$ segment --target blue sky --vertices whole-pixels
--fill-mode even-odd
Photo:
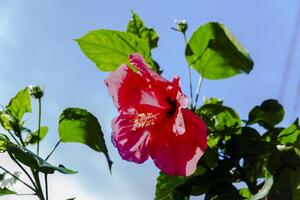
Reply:
[[[283,1],[279,0],[228,0],[224,1],[212,0],[201,1],[141,0],[91,0],[87,1],[55,0],[0,0],[0,104],[5,105],[9,100],[19,90],[30,84],[42,84],[45,88],[45,96],[43,100],[43,115],[42,124],[50,127],[46,140],[42,144],[42,154],[46,155],[58,139],[57,132],[58,118],[63,109],[67,107],[79,107],[87,109],[97,116],[103,128],[111,157],[114,162],[112,175],[110,175],[103,155],[93,152],[85,146],[77,144],[64,144],[60,146],[53,156],[51,161],[56,164],[62,163],[66,166],[79,171],[78,175],[70,176],[64,176],[57,174],[50,181],[50,193],[54,199],[64,199],[75,196],[79,199],[97,200],[102,199],[116,199],[127,200],[153,199],[155,190],[155,182],[158,171],[150,160],[142,165],[134,164],[121,160],[117,151],[110,142],[110,121],[117,113],[108,94],[103,81],[108,74],[101,72],[84,56],[73,39],[80,37],[91,30],[100,29],[108,29],[125,30],[128,21],[131,17],[130,9],[134,10],[139,14],[146,24],[156,29],[160,36],[159,47],[153,51],[153,56],[160,64],[164,70],[163,76],[171,79],[175,73],[181,75],[181,85],[187,94],[187,80],[186,63],[183,52],[184,48],[182,36],[169,28],[174,25],[174,19],[186,19],[189,24],[188,36],[199,26],[209,21],[216,21],[224,23],[237,37],[248,50],[255,63],[253,71],[248,75],[240,75],[230,79],[215,81],[204,81],[201,96],[225,98],[225,104],[234,107],[240,114],[241,118],[245,119],[249,110],[254,106],[269,98],[278,98],[279,90],[292,34],[300,1],[296,0]],[[293,59],[289,77],[286,81],[286,95],[282,102],[286,108],[286,118],[283,124],[291,123],[300,111],[293,111],[297,84],[300,72],[300,56]],[[28,119],[28,125],[35,129],[36,109],[37,104],[33,101],[33,115],[25,115]],[[0,165],[15,167],[1,154]],[[194,72],[193,77],[194,89],[199,76]],[[295,55],[299,55],[300,49],[296,48]],[[299,46],[299,40],[295,46]],[[18,189],[22,191],[21,185]]]

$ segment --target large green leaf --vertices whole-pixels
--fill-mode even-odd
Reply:
[[[209,22],[199,27],[192,35],[188,43],[186,50],[186,58],[189,64],[201,74],[204,78],[211,79],[221,79],[228,78],[235,75],[242,73],[248,73],[252,70],[253,62],[248,53],[237,40],[231,32],[223,25],[219,23],[213,22]]]
[[[34,132],[28,134],[25,140],[25,143],[28,144],[35,144],[39,141],[43,140],[43,139],[46,135],[48,131],[48,127],[47,126],[44,126],[40,127],[40,134],[38,138],[38,130],[37,130]]]
[[[140,53],[145,59],[149,64],[152,64],[151,57],[151,50],[146,40],[142,39],[135,35],[131,33],[109,30],[96,30],[90,32],[81,38],[76,39],[81,49],[87,57],[93,61],[101,71],[113,71],[122,64],[130,64],[128,58],[129,54],[136,53]]]
[[[132,18],[129,22],[127,26],[127,32],[130,33],[137,35],[138,37],[147,41],[151,49],[157,47],[157,44],[159,39],[158,35],[154,29],[153,28],[149,28],[144,25],[144,23],[138,15],[133,11],[132,12]]]
[[[22,120],[23,115],[27,112],[31,112],[31,105],[30,92],[28,88],[26,86],[26,88],[18,92],[16,96],[13,98],[11,100],[7,106],[6,105],[7,112],[19,122],[23,121]]]
[[[86,110],[78,108],[68,108],[63,111],[60,117],[59,124],[59,128],[58,128],[60,140],[63,142],[74,142],[81,143],[87,145],[94,150],[99,152],[103,152],[105,154],[110,170],[111,168],[112,162],[110,159],[104,139],[102,130],[97,118]]]
[[[201,166],[197,168],[196,172],[192,175],[188,177],[174,176],[169,176],[161,172],[157,179],[156,189],[155,200],[184,200],[189,199],[189,194],[182,194],[180,191],[180,187],[185,185],[186,184],[195,177],[196,177],[205,173],[205,168],[201,167]]]
[[[5,187],[4,188],[0,188],[0,196],[11,195],[15,194],[17,193]]]
[[[266,128],[269,128],[274,126],[280,122],[281,122],[284,116],[284,110],[282,106],[278,101],[273,99],[268,99],[270,100],[265,100],[260,106],[256,106],[251,110],[249,114],[249,118],[247,124],[251,125],[252,124],[257,123],[262,126]]]
[[[16,159],[23,164],[29,167],[46,174],[52,174],[56,171],[58,171],[64,174],[73,174],[78,173],[74,171],[66,168],[64,166],[60,165],[58,167],[51,164],[47,162],[29,150],[23,147],[16,145],[12,143],[8,143],[7,146],[7,151],[11,156],[11,157]]]

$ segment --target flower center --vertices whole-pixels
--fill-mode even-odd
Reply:
[[[172,99],[168,97],[166,100],[170,107],[167,112],[167,117],[171,117],[176,113],[177,107],[178,104],[176,100],[172,100]]]
[[[154,125],[157,118],[156,117],[153,113],[141,113],[139,114],[134,118],[133,123],[134,124],[133,129],[134,131],[139,128],[143,128],[149,126]]]

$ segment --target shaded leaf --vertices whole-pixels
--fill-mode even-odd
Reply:
[[[155,200],[185,200],[188,196],[189,198],[189,194],[184,194],[180,192],[179,188],[195,177],[205,173],[206,169],[200,166],[199,166],[194,174],[188,177],[174,176],[169,176],[161,172],[157,179],[156,189]]]
[[[40,127],[40,136],[38,139],[38,130],[34,131],[36,132],[30,133],[28,134],[25,140],[25,143],[30,144],[35,144],[39,141],[42,141],[43,139],[46,135],[48,131],[48,127],[47,126],[44,126]]]
[[[209,22],[199,27],[192,35],[188,43],[185,54],[186,54],[186,58],[189,64],[190,65],[205,78],[210,79],[221,79],[228,78],[235,75],[242,73],[248,73],[252,70],[253,62],[248,53],[237,40],[231,32],[223,25],[219,23],[213,22]]]
[[[63,142],[74,142],[81,143],[87,145],[94,150],[105,154],[110,170],[111,168],[112,162],[110,159],[104,139],[102,130],[97,118],[86,110],[78,108],[68,108],[63,111],[64,112],[60,115],[59,126],[58,130],[60,139]]]
[[[0,196],[11,195],[15,194],[17,193],[13,191],[8,189],[9,188],[3,187],[5,188],[0,188]]]
[[[249,118],[247,124],[251,125],[252,124],[257,123],[262,126],[266,128],[272,127],[281,122],[284,116],[284,110],[282,106],[278,101],[273,99],[268,99],[270,100],[265,100],[260,106],[256,106],[251,110],[249,114]]]
[[[14,156],[11,158],[16,158],[18,161],[27,166],[34,169],[46,174],[52,174],[56,171],[58,171],[64,174],[73,174],[78,173],[74,171],[66,168],[64,166],[60,165],[58,167],[51,164],[47,162],[43,159],[27,149],[23,147],[16,145],[12,143],[8,143],[7,146],[7,152],[12,156]]]
[[[222,182],[211,187],[209,191],[210,192],[207,192],[205,196],[205,200],[241,200],[243,199],[239,193],[239,191],[230,183],[226,182]]]
[[[151,55],[151,50],[148,44],[148,42],[131,33],[122,32],[110,30],[96,30],[90,32],[81,38],[77,39],[76,40],[84,54],[97,65],[98,68],[102,71],[113,71],[122,64],[130,65],[128,58],[129,54],[136,53],[140,53],[145,59],[149,64],[152,64]]]

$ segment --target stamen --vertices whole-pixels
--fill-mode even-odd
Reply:
[[[134,124],[133,129],[134,131],[139,128],[143,128],[145,127],[154,125],[157,119],[156,115],[155,115],[152,113],[141,113],[139,114],[134,118],[133,122]]]

